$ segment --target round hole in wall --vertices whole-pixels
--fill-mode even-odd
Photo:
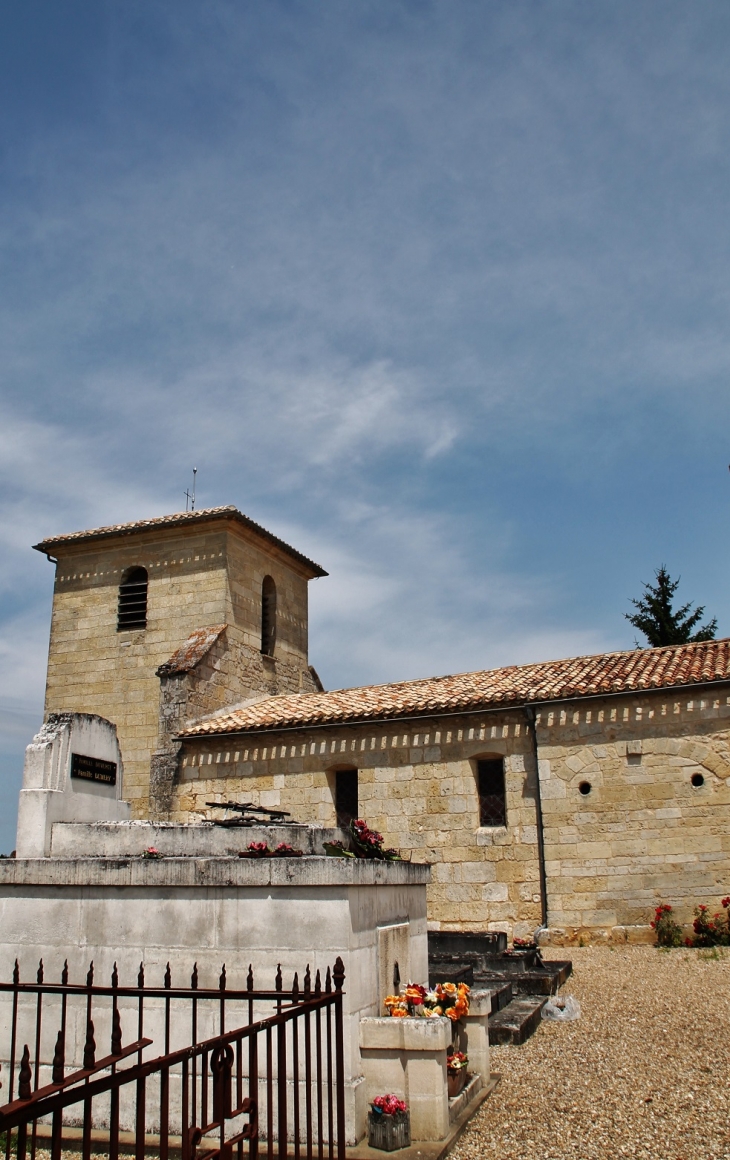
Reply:
[[[579,784],[579,791],[583,796],[587,796],[592,791],[592,786],[590,782],[584,781]]]
[[[705,780],[703,775],[698,772],[691,775],[691,783],[695,788],[699,788],[703,785]]]

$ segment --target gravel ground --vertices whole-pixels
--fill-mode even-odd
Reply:
[[[643,947],[546,949],[545,958],[572,958],[573,972],[560,994],[574,994],[582,1006],[581,1019],[571,1023],[544,1022],[525,1046],[491,1048],[492,1071],[500,1073],[503,1080],[474,1117],[451,1155],[452,1160],[505,1160],[528,1156],[541,1160],[610,1160],[622,1156],[668,1160],[730,1160],[730,951],[663,950]]]

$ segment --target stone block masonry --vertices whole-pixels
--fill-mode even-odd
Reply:
[[[535,776],[530,741],[521,713],[418,723],[417,730],[405,723],[311,730],[292,733],[186,740],[180,756],[171,817],[179,821],[211,816],[206,803],[239,796],[260,805],[287,809],[299,821],[331,826],[335,824],[334,786],[337,769],[358,768],[359,813],[384,836],[385,844],[399,849],[407,857],[432,864],[432,879],[428,889],[429,922],[436,928],[533,930],[541,921],[535,802]],[[474,760],[484,756],[504,756],[508,827],[481,828]]]
[[[540,775],[553,941],[575,941],[579,939],[653,940],[649,922],[658,901],[671,903],[682,923],[691,923],[694,906],[701,902],[715,906],[727,891],[730,880],[730,701],[727,687],[674,696],[659,693],[601,701],[542,712],[539,725]]]
[[[186,715],[189,720],[255,695],[272,695],[282,692],[314,691],[316,686],[307,666],[307,582],[313,571],[223,515],[219,520],[179,527],[157,527],[95,541],[73,541],[53,548],[58,555],[51,628],[45,712],[88,712],[107,718],[116,724],[125,764],[125,793],[136,818],[150,815],[150,756],[159,746],[160,680],[155,673],[195,630],[208,625],[226,625],[226,632],[204,663],[199,679],[191,679]],[[147,628],[117,631],[117,599],[122,578],[129,568],[143,566],[148,572]],[[261,585],[266,574],[274,577],[278,592],[276,645],[274,657],[261,655]]]
[[[241,796],[263,805],[289,809],[299,821],[335,825],[334,786],[337,769],[357,768],[360,815],[406,856],[433,864],[428,896],[429,924],[436,929],[504,929],[511,935],[527,936],[540,925],[541,912],[536,785],[532,742],[521,710],[352,726],[339,724],[307,730],[186,738],[180,755],[171,815],[178,820],[209,817],[206,801]],[[648,924],[658,900],[674,905],[680,921],[688,924],[698,901],[714,905],[730,890],[730,687],[677,696],[658,692],[539,707],[536,718],[550,936],[556,942],[605,939],[646,941],[654,937]],[[504,757],[507,826],[480,827],[476,773],[478,758]]]

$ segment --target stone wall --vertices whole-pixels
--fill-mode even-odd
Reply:
[[[238,795],[265,806],[288,808],[298,820],[335,825],[334,778],[337,768],[358,768],[360,814],[408,857],[434,864],[427,903],[430,927],[448,929],[506,929],[511,936],[534,932],[541,920],[534,763],[531,738],[521,710],[459,717],[354,727],[336,726],[298,732],[187,740],[181,752],[171,815],[178,820],[209,815],[204,802]],[[582,701],[538,710],[537,719],[550,935],[554,941],[652,938],[648,923],[658,900],[670,902],[687,924],[697,902],[716,904],[730,889],[730,698],[727,687],[672,695],[660,693]],[[475,771],[477,757],[505,756],[508,827],[480,828]],[[703,777],[703,785],[692,785],[692,774]],[[581,794],[580,783],[590,783],[590,793]]]
[[[730,890],[730,702],[727,691],[702,690],[689,694],[659,694],[600,700],[541,712],[538,727],[541,786],[549,896],[549,919],[553,941],[575,941],[582,938],[651,939],[648,924],[657,901],[669,902],[676,909],[679,921],[689,925],[696,903],[716,905]]]
[[[269,696],[286,693],[316,692],[315,681],[308,667],[296,666],[289,653],[289,660],[265,656],[245,642],[245,634],[236,626],[229,625],[199,663],[190,672],[162,675],[159,679],[159,732],[155,750],[151,758],[148,815],[155,818],[169,818],[172,805],[172,790],[179,749],[175,736],[184,726],[250,697],[252,692]]]
[[[259,805],[286,808],[298,821],[335,825],[334,784],[337,768],[358,767],[359,813],[384,836],[386,845],[396,847],[413,860],[433,863],[432,878],[428,893],[429,919],[433,927],[476,929],[514,925],[525,933],[539,925],[541,915],[535,808],[535,779],[531,742],[522,713],[419,723],[417,730],[405,724],[323,729],[278,735],[205,739],[187,742],[182,750],[171,815],[176,821],[210,816],[205,802],[243,796]],[[474,761],[485,756],[505,757],[508,827],[480,828]]]
[[[193,682],[190,716],[202,715],[253,694],[314,688],[307,666],[307,576],[297,563],[237,525],[204,525],[175,529],[159,529],[98,543],[65,545],[59,552],[53,603],[45,712],[93,712],[116,723],[125,765],[125,793],[137,818],[149,815],[150,755],[158,746],[160,687],[156,671],[197,627],[227,623],[226,651],[210,657],[211,670]],[[118,588],[125,570],[140,564],[149,574],[147,629],[116,632]],[[274,659],[260,656],[261,584],[266,574],[272,574],[278,589],[277,642]]]

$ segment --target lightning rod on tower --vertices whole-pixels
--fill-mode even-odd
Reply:
[[[185,495],[186,497],[186,512],[189,510],[194,513],[195,509],[195,499],[196,483],[197,467],[193,467],[193,477],[192,492],[186,489]]]

